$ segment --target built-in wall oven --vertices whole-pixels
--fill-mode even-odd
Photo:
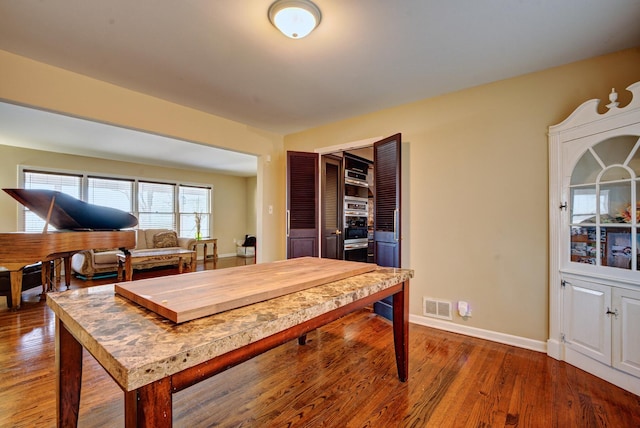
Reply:
[[[368,230],[369,216],[369,182],[368,177],[369,163],[364,159],[349,155],[345,155],[345,176],[344,183],[345,187],[344,210],[344,259],[351,261],[367,262],[369,250]]]
[[[366,262],[368,253],[368,198],[349,196],[345,196],[344,203],[345,228],[344,237],[344,260]]]
[[[344,260],[351,261],[364,262],[368,262],[368,258],[369,246],[367,239],[365,239],[364,242],[354,242],[349,244],[345,242],[344,253]]]

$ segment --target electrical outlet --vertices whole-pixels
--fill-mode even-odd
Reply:
[[[460,316],[463,317],[471,317],[471,308],[468,302],[464,301],[459,301],[457,307],[458,305],[458,311]]]

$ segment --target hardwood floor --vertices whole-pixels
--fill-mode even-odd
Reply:
[[[391,325],[367,309],[350,315],[309,334],[306,346],[292,341],[190,388],[174,395],[174,427],[318,427],[622,427],[640,427],[640,397],[622,390],[580,370],[539,353],[415,325],[410,326],[410,376],[406,383],[398,382],[393,350]],[[54,316],[36,294],[25,295],[26,300],[19,312],[0,311],[0,427],[55,427]],[[123,393],[93,358],[85,350],[80,417],[80,427],[123,427]],[[228,258],[216,262],[218,268],[254,262],[246,259]],[[72,289],[114,281],[107,279],[88,282],[73,280]],[[166,270],[138,273],[136,278],[173,273]],[[207,269],[213,268],[213,261],[207,261]],[[204,269],[200,261],[197,270]]]

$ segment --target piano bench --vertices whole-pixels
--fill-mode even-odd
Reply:
[[[31,264],[27,266],[23,269],[22,288],[22,292],[37,287],[41,287],[42,285],[41,263]],[[11,291],[10,274],[8,270],[0,270],[0,296],[6,296],[7,301],[7,305],[10,309],[13,305]]]

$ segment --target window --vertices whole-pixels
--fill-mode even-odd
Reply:
[[[80,198],[82,176],[80,175],[43,172],[30,170],[23,170],[23,177],[24,182],[22,187],[26,189],[42,189],[58,191],[68,194],[76,198]],[[45,225],[45,221],[22,205],[19,206],[22,208],[22,221],[23,219],[22,229],[26,232],[43,232]],[[55,230],[54,226],[48,226],[48,230]]]
[[[211,236],[212,205],[211,200],[212,189],[210,186],[139,180],[134,178],[110,177],[68,172],[40,171],[24,168],[21,177],[23,182],[21,187],[28,189],[44,189],[60,191],[92,204],[110,207],[131,213],[138,218],[138,228],[164,228],[176,230],[179,236],[197,237],[197,218],[200,224],[200,236],[205,237]],[[29,232],[42,232],[46,222],[23,206],[22,230]]]
[[[138,182],[138,214],[139,228],[145,229],[156,228],[164,228],[177,230],[175,210],[175,185],[162,183],[146,182]]]
[[[87,196],[87,202],[92,204],[111,207],[131,213],[133,212],[133,180],[104,178],[98,177],[88,177]]]
[[[180,222],[182,231],[190,236],[194,236],[198,238],[211,236],[209,229],[210,219],[210,188],[187,186],[180,186],[179,191]]]

